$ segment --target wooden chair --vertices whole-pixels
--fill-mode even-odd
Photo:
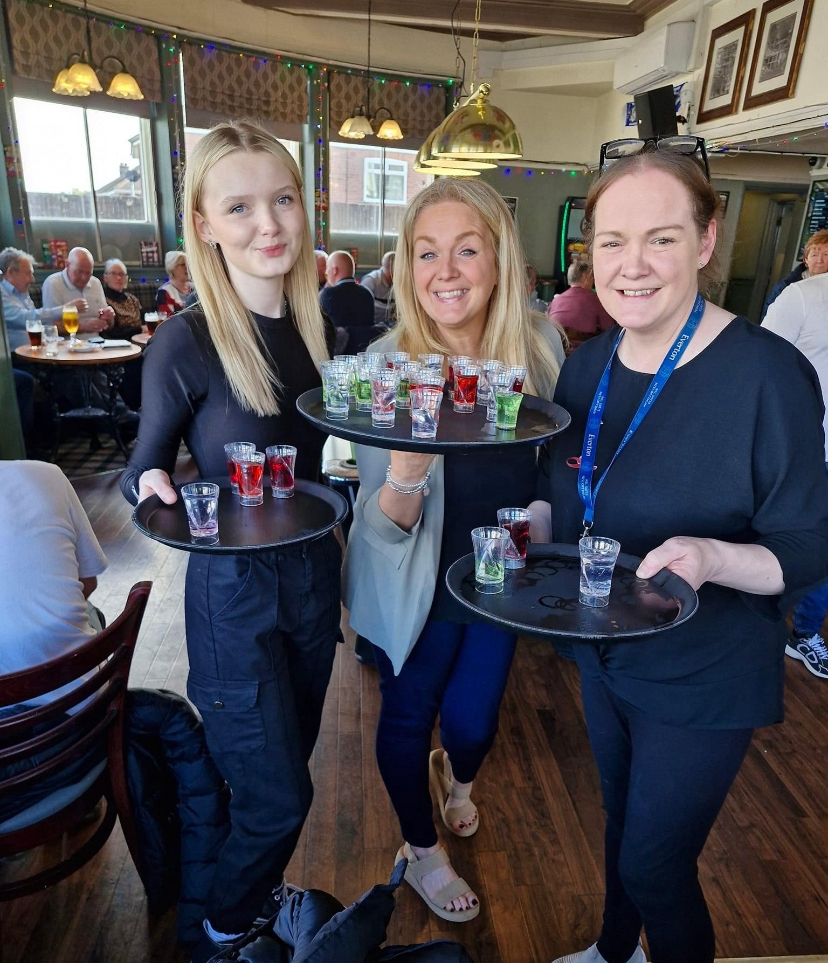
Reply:
[[[131,589],[124,611],[111,625],[79,647],[47,663],[0,677],[0,708],[22,704],[89,675],[80,685],[53,701],[0,720],[0,767],[41,754],[60,745],[59,751],[27,771],[0,780],[0,799],[36,787],[48,778],[85,758],[98,745],[102,746],[100,759],[71,786],[56,790],[15,817],[0,824],[0,858],[19,854],[60,838],[64,833],[80,826],[99,801],[106,800],[105,814],[91,836],[69,855],[45,869],[10,880],[0,879],[0,902],[32,894],[66,878],[89,861],[105,844],[118,816],[129,850],[137,867],[140,858],[136,830],[128,799],[124,763],[124,707],[130,667],[152,582],[139,582]]]

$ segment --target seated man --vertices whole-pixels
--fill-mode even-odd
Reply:
[[[327,285],[320,293],[320,304],[323,311],[328,315],[335,327],[347,333],[347,339],[341,347],[337,339],[338,354],[355,354],[364,350],[380,331],[374,324],[374,301],[370,292],[357,283],[354,277],[355,267],[351,253],[344,251],[336,251],[329,256],[327,264]]]
[[[102,278],[105,298],[115,315],[113,326],[102,333],[105,339],[129,339],[142,331],[142,307],[137,297],[126,290],[129,279],[126,267],[121,259],[108,259],[105,265]]]
[[[549,319],[559,324],[564,330],[570,342],[570,351],[591,337],[613,326],[614,322],[603,307],[593,289],[593,273],[588,261],[576,260],[568,267],[567,278],[570,288],[553,299],[547,312]]]
[[[107,561],[74,489],[57,466],[37,461],[0,461],[0,609],[6,614],[0,621],[0,674],[7,674],[46,662],[87,641],[102,628],[98,612],[87,600],[97,585],[97,576],[105,570]],[[11,817],[37,800],[23,791],[1,801],[0,822]],[[84,765],[57,773],[48,787],[41,787],[38,797],[76,780]],[[32,705],[48,702],[81,683],[77,682],[32,701]],[[20,710],[19,706],[0,710],[5,716]]]
[[[60,324],[64,303],[52,307],[36,308],[32,299],[28,293],[28,288],[34,281],[33,267],[34,258],[28,253],[13,247],[8,247],[0,252],[0,270],[3,276],[0,287],[2,293],[3,313],[6,325],[10,349],[29,344],[26,332],[26,320],[36,316],[45,324]],[[65,307],[71,305],[77,308],[79,313],[88,311],[87,301],[82,297],[67,300]]]
[[[44,308],[53,308],[81,298],[87,302],[87,309],[79,312],[79,333],[97,334],[113,325],[115,315],[112,309],[106,302],[101,282],[93,276],[94,260],[90,252],[83,247],[76,247],[69,252],[66,267],[63,271],[48,276],[43,283],[42,296]],[[63,334],[67,334],[59,318],[56,322]]]
[[[392,300],[393,294],[393,276],[395,252],[389,251],[382,256],[380,268],[368,273],[362,279],[361,285],[371,292],[374,302],[374,324],[386,324],[390,322],[389,309],[389,304]]]

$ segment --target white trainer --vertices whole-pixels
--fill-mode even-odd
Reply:
[[[606,961],[597,949],[597,944],[594,944],[586,950],[566,955],[555,960],[553,963],[606,963]],[[646,956],[640,944],[627,962],[628,963],[647,963]]]

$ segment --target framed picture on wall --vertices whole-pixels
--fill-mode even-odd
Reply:
[[[518,206],[518,197],[503,196],[502,198],[509,208],[513,217],[516,218],[516,214]]]
[[[697,122],[702,123],[736,113],[744,77],[755,11],[751,10],[713,30],[709,44]]]
[[[790,98],[794,95],[801,60],[805,45],[813,0],[766,0],[762,7],[743,108],[749,109],[773,102]]]

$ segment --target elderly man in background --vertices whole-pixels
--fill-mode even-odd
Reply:
[[[0,252],[0,270],[2,278],[0,289],[2,293],[3,311],[11,350],[29,343],[26,331],[26,320],[36,316],[43,322],[60,324],[63,307],[71,305],[76,307],[80,313],[88,309],[87,301],[83,297],[71,298],[57,306],[36,308],[27,288],[34,282],[33,266],[34,258],[28,253],[13,247],[8,247]]]
[[[382,256],[380,268],[366,274],[362,279],[361,285],[370,292],[374,300],[374,324],[384,324],[389,321],[389,304],[392,298],[393,290],[393,277],[395,253],[390,250]]]
[[[314,252],[318,282],[320,291],[326,286],[326,276],[328,255],[325,251],[317,250]]]
[[[355,267],[353,258],[348,251],[335,251],[329,256],[327,264],[327,285],[320,293],[320,305],[337,329],[336,354],[355,354],[364,350],[379,332],[374,323],[374,300],[370,292],[354,280]]]
[[[90,251],[81,247],[75,247],[69,252],[66,267],[63,271],[48,276],[43,283],[42,294],[43,306],[48,309],[80,299],[87,301],[87,309],[79,312],[79,333],[97,334],[113,325],[115,315],[113,310],[106,302],[101,282],[93,276],[94,260]],[[62,333],[66,333],[59,319],[58,325]]]
[[[596,293],[592,290],[594,281],[592,269],[588,262],[576,259],[569,267],[567,273],[567,280],[570,286],[565,292],[553,298],[547,313],[550,320],[560,325],[565,331],[572,350],[593,336],[613,326],[614,322],[601,304]]]
[[[787,286],[769,307],[762,325],[792,343],[812,364],[819,378],[824,401],[828,406],[828,273],[824,270],[813,276]],[[786,655],[802,662],[811,673],[819,677],[828,678],[828,648],[821,632],[828,609],[828,583],[824,583],[802,599],[793,611],[792,622],[793,631],[786,647]],[[828,433],[828,414],[823,420],[824,430]],[[826,439],[826,467],[828,467],[828,439]],[[828,243],[828,231],[820,231],[825,238]],[[791,444],[796,444],[795,439],[790,439]],[[812,270],[810,262],[807,270]]]

